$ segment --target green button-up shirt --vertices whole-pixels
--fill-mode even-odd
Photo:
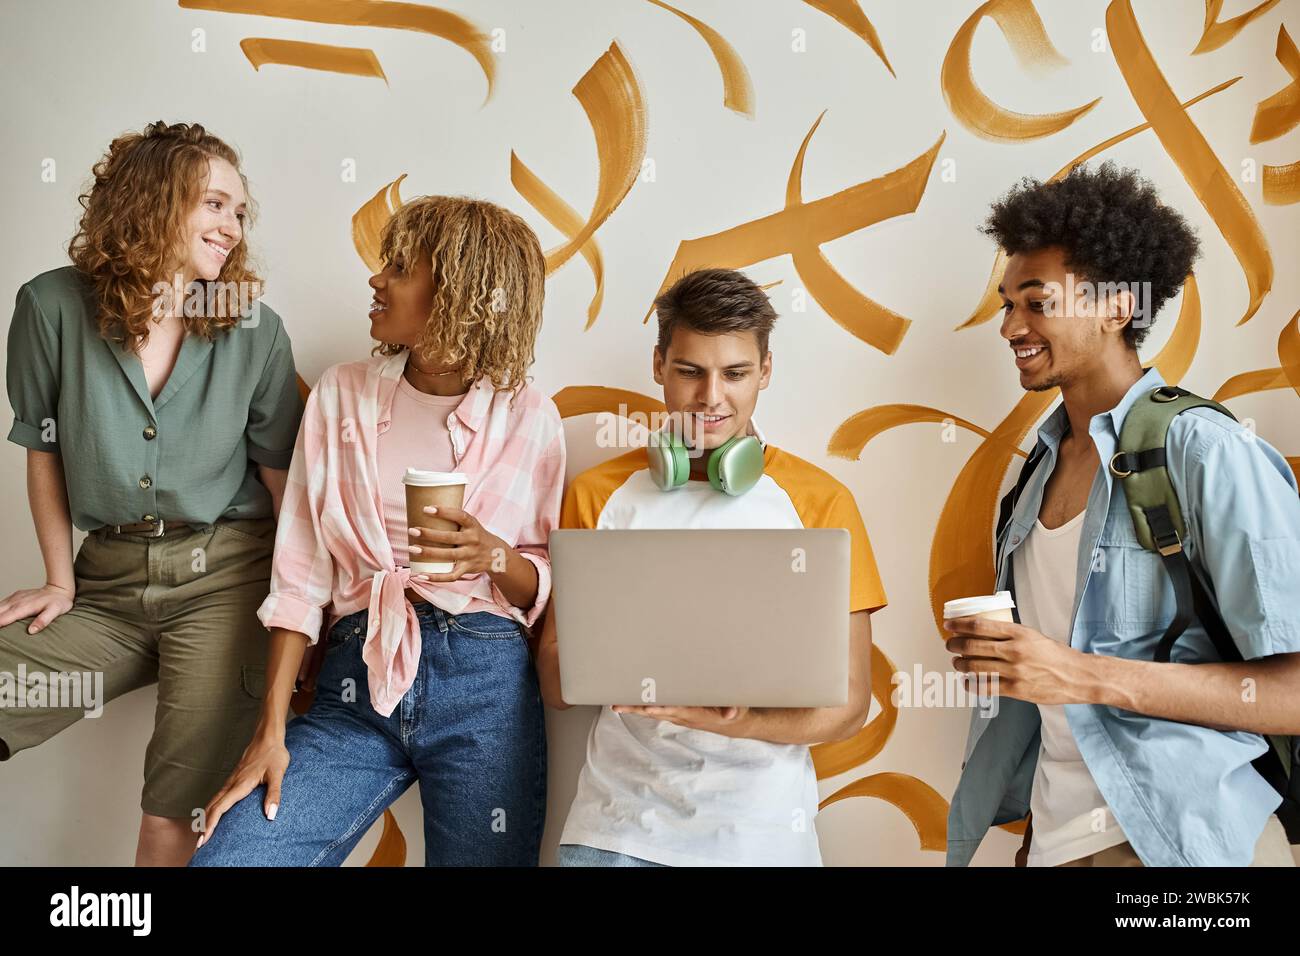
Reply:
[[[100,336],[93,289],[88,278],[69,265],[40,275],[20,287],[8,338],[7,391],[16,418],[7,438],[23,447],[61,454],[73,524],[82,529],[155,520],[208,524],[219,518],[272,517],[271,496],[256,476],[256,465],[288,469],[302,412],[290,342],[279,316],[261,302],[249,317],[211,341],[191,333],[184,337],[174,368],[156,399],[151,397],[139,356]]]

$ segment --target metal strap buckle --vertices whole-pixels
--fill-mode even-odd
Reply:
[[[1109,466],[1110,471],[1116,476],[1122,478],[1130,476],[1133,472],[1129,470],[1120,471],[1116,466],[1116,461],[1123,456],[1124,452],[1117,452],[1110,461]]]
[[[1171,531],[1174,539],[1172,543],[1162,546],[1157,542],[1157,549],[1162,556],[1170,556],[1178,553],[1182,551],[1181,541],[1176,531]]]

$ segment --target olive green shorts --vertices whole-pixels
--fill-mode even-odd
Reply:
[[[276,526],[273,518],[224,520],[208,527],[172,526],[161,537],[94,531],[87,535],[73,563],[77,591],[72,609],[32,636],[27,633],[31,617],[0,628],[0,740],[10,755],[39,744],[121,695],[157,681],[158,688],[154,732],[146,750],[141,807],[146,814],[187,819],[214,795],[238,761],[252,735],[264,693],[267,633],[255,613],[267,595]]]

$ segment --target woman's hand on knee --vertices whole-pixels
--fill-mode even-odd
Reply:
[[[214,832],[219,821],[226,812],[260,785],[265,784],[266,792],[262,810],[269,821],[275,819],[281,797],[281,784],[290,761],[289,754],[284,745],[283,732],[255,736],[246,749],[239,763],[230,775],[222,789],[214,796],[205,809],[205,826],[196,848],[202,846]]]
[[[28,628],[28,634],[35,634],[42,630],[52,621],[72,608],[75,594],[71,589],[47,583],[39,588],[16,591],[0,602],[0,628],[16,621],[31,617],[35,618]]]

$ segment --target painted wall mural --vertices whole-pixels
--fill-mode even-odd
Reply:
[[[812,299],[858,346],[892,358],[916,321],[879,302],[835,268],[822,246],[919,209],[953,123],[1005,151],[1009,168],[1015,168],[1015,151],[1031,141],[1051,140],[1083,125],[1103,98],[1082,89],[1077,106],[1057,111],[1020,113],[1000,105],[979,85],[975,35],[986,20],[995,26],[1026,77],[1043,76],[1066,65],[1039,13],[1047,0],[994,0],[972,5],[937,66],[890,59],[869,14],[882,0],[804,0],[860,38],[881,67],[875,92],[887,95],[901,73],[932,69],[948,112],[935,114],[929,138],[914,144],[913,159],[894,169],[874,169],[870,156],[858,163],[866,178],[819,198],[805,198],[805,159],[826,111],[808,103],[808,132],[794,148],[784,192],[742,197],[737,224],[712,234],[680,239],[659,287],[660,292],[688,270],[709,266],[743,268],[785,256]],[[675,121],[666,112],[649,122],[647,87],[632,64],[663,52],[612,36],[595,63],[574,62],[572,94],[588,120],[599,171],[584,215],[578,197],[563,198],[544,181],[571,151],[592,148],[583,142],[545,142],[522,134],[509,154],[509,183],[559,238],[546,254],[548,276],[579,255],[593,276],[584,332],[600,318],[607,288],[623,278],[607,269],[598,236],[637,187],[651,137]],[[1116,70],[1145,122],[1113,134],[1059,166],[1051,180],[1133,138],[1151,133],[1228,245],[1246,283],[1247,300],[1236,325],[1255,318],[1274,286],[1275,266],[1268,239],[1237,178],[1209,143],[1194,114],[1198,103],[1235,96],[1241,76],[1221,77],[1191,98],[1175,93],[1167,64],[1157,63],[1131,0],[1114,0],[1104,7],[1104,35]],[[1001,488],[1031,433],[1058,395],[1028,392],[991,428],[955,410],[897,401],[877,404],[828,425],[827,457],[866,461],[872,440],[904,425],[949,422],[982,438],[940,505],[929,549],[929,610],[937,635],[944,600],[989,591],[993,581],[992,526]],[[877,645],[873,652],[873,696],[880,709],[855,738],[813,748],[819,779],[860,771],[860,775],[825,798],[823,807],[857,796],[885,801],[906,815],[923,850],[944,850],[948,802],[934,787],[909,773],[865,770],[895,732],[900,714],[890,695],[895,665]],[[490,34],[472,19],[429,4],[361,0],[178,0],[181,8],[312,23],[418,31],[472,56],[483,75],[486,105],[504,64],[492,52]],[[721,108],[756,124],[764,120],[752,70],[725,35],[690,12],[691,4],[643,0],[683,23],[682,57],[712,56],[719,87],[699,91],[706,98],[721,94]],[[325,71],[385,82],[371,86],[378,104],[391,83],[374,48],[325,45],[299,39],[250,36],[239,44],[254,71],[275,67]],[[1300,55],[1285,22],[1277,28],[1275,59],[1291,80],[1255,105],[1250,144],[1277,140],[1300,126]],[[1277,366],[1241,371],[1228,377],[1213,395],[1218,402],[1288,387],[1300,395],[1300,311],[1277,334]],[[1167,343],[1150,361],[1177,384],[1192,364],[1205,329],[1198,276],[1188,276]],[[657,398],[608,383],[574,381],[553,395],[565,418],[597,414],[647,414],[664,409]],[[389,182],[375,182],[373,197],[356,210],[350,225],[354,249],[369,269],[379,270],[378,233],[400,200],[405,171]],[[1269,0],[1223,21],[1223,0],[1205,0],[1202,36],[1186,57],[1198,57],[1236,42],[1280,2]],[[956,342],[997,315],[1004,257],[998,254],[973,310],[950,330]],[[1300,161],[1262,166],[1262,202],[1286,206],[1300,202]],[[371,865],[401,865],[406,844],[390,812]],[[399,169],[417,169],[419,156],[392,156]],[[538,109],[572,110],[572,102],[554,102]],[[1300,475],[1300,447],[1287,459]],[[1196,16],[1191,2],[1175,16]],[[914,29],[929,29],[918,12]],[[1024,821],[1004,828],[1021,833]]]

